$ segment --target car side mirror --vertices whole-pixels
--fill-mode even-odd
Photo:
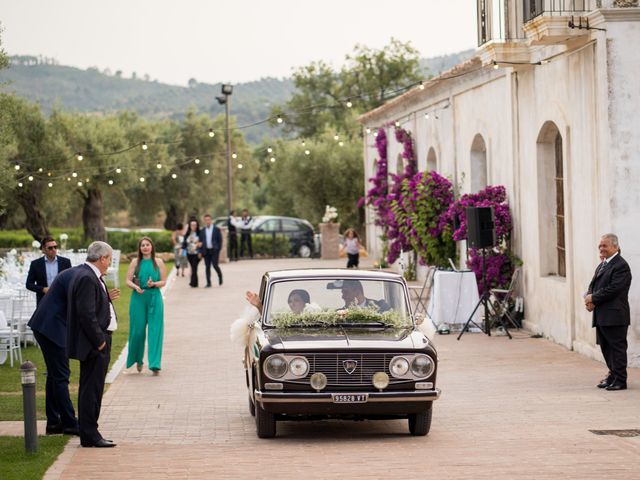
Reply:
[[[425,318],[425,316],[424,315],[420,313],[416,313],[415,315],[414,313],[414,318],[416,325],[420,325],[424,322]]]

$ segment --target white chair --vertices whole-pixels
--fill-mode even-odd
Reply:
[[[112,255],[112,259],[110,267],[109,267],[105,276],[105,282],[111,281],[111,282],[114,287],[119,288],[119,264],[120,260],[121,252],[120,250],[113,250]]]
[[[415,302],[415,306],[414,313],[418,314],[421,310],[426,314],[430,295],[433,284],[433,280],[436,269],[436,267],[430,266],[427,271],[423,285],[408,286],[410,298]]]
[[[37,343],[31,329],[27,324],[35,311],[37,305],[35,293],[24,289],[18,292],[17,298],[14,298],[12,323],[19,332],[20,341],[26,349],[27,343],[28,342],[35,344]]]
[[[22,362],[22,358],[19,340],[19,332],[12,326],[8,324],[4,311],[0,308],[0,364],[5,363],[7,354],[8,354],[10,359],[10,366],[13,367],[14,362],[14,358],[19,361],[20,365]],[[0,299],[0,303],[2,303],[4,299]]]

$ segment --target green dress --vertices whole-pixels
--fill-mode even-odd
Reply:
[[[129,313],[130,317],[129,340],[127,362],[127,369],[135,363],[143,364],[146,330],[148,324],[148,365],[151,370],[161,370],[161,364],[164,323],[163,318],[163,302],[160,289],[155,287],[151,288],[146,287],[149,278],[155,282],[161,279],[160,270],[154,268],[152,259],[142,259],[138,274],[139,284],[143,291],[141,295],[134,290],[131,297]]]

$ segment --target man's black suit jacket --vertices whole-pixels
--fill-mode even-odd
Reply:
[[[67,343],[67,313],[68,289],[73,277],[77,272],[79,267],[75,267],[64,271],[57,275],[48,292],[41,301],[28,323],[28,326],[33,330],[43,335],[61,348],[65,348]]]
[[[587,291],[592,295],[592,300],[595,306],[593,313],[593,319],[592,326],[621,326],[630,325],[630,309],[628,299],[628,294],[632,278],[630,268],[627,262],[618,253],[605,267],[597,269]]]
[[[27,289],[36,293],[36,298],[38,304],[45,294],[42,291],[44,287],[49,287],[47,280],[46,268],[45,263],[46,256],[44,256],[31,262],[26,282],[26,287]],[[58,274],[67,269],[71,268],[71,260],[65,257],[57,256],[58,268]]]
[[[218,250],[222,249],[222,237],[221,230],[214,224],[212,224],[213,228],[212,233],[212,248]],[[200,229],[199,234],[200,241],[202,244],[202,249],[204,252],[207,248],[206,234],[207,236],[206,225]]]
[[[78,271],[74,276],[68,290],[67,327],[67,352],[69,357],[82,361],[86,360],[89,356],[97,353],[100,345],[106,341],[106,334],[110,319],[110,303],[105,288],[89,265],[85,264],[78,267]]]

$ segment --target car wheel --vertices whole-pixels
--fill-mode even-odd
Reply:
[[[257,431],[257,436],[260,438],[271,438],[275,437],[276,433],[276,422],[274,414],[266,411],[256,402],[255,409],[255,415]]]
[[[430,407],[426,411],[414,414],[410,414],[408,418],[409,428],[411,435],[418,436],[424,436],[428,434],[430,429],[432,416],[432,408]]]
[[[304,258],[308,258],[310,257],[312,252],[310,247],[308,245],[304,244],[299,247],[298,253],[300,257]]]

